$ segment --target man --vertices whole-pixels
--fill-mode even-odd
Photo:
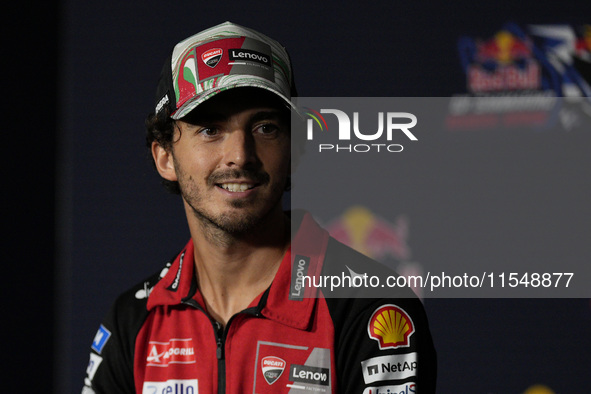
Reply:
[[[191,235],[189,243],[161,272],[119,297],[94,339],[83,393],[152,393],[323,392],[434,392],[436,368],[435,354],[421,301],[405,293],[396,299],[347,297],[302,283],[303,274],[315,278],[325,275],[340,275],[346,267],[354,272],[381,272],[379,265],[334,240],[306,214],[282,212],[282,193],[290,187],[291,160],[290,115],[295,88],[288,52],[275,41],[253,30],[226,22],[195,35],[176,45],[163,70],[157,93],[155,113],[147,118],[148,142],[156,168],[168,189],[181,194]]]

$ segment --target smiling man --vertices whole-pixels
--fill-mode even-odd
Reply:
[[[289,112],[279,104],[271,93],[255,88],[231,89],[214,97],[177,122],[173,137],[174,143],[163,146],[161,142],[153,141],[152,152],[158,169],[163,178],[179,183],[187,212],[191,220],[205,221],[225,233],[239,235],[244,233],[269,215],[282,216],[280,202],[290,170],[290,151]]]
[[[182,197],[191,236],[189,242],[162,271],[129,290],[118,299],[100,327],[93,342],[83,393],[249,393],[416,392],[427,393],[435,391],[436,359],[427,321],[421,302],[409,292],[398,291],[385,298],[355,298],[304,285],[303,275],[314,277],[359,272],[382,274],[384,270],[376,263],[332,239],[308,214],[282,211],[282,194],[289,189],[292,160],[290,119],[295,88],[289,56],[279,43],[253,30],[227,22],[197,34],[177,44],[164,66],[157,92],[155,112],[146,119],[148,146],[165,187]]]
[[[233,314],[247,308],[251,301],[270,285],[289,244],[289,219],[282,210],[281,199],[288,183],[290,168],[289,109],[272,93],[260,88],[244,87],[225,91],[206,101],[182,119],[175,122],[172,142],[152,142],[151,147],[156,167],[163,178],[171,182],[177,182],[181,193],[195,250],[194,257],[199,288],[204,297],[209,314],[225,325]]]

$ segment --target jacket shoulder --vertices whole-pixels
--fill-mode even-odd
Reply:
[[[168,270],[170,263],[165,268],[133,286],[117,297],[100,325],[91,345],[90,358],[83,391],[95,393],[135,393],[135,385],[133,376],[135,340],[138,333],[148,316],[147,303],[148,296],[153,288]]]
[[[410,288],[388,287],[386,278],[399,276],[395,271],[380,263],[331,238],[328,245],[322,274],[347,282],[346,275],[352,281],[354,276],[365,276],[366,282],[359,281],[360,287],[348,287],[346,282],[337,289],[322,289],[335,331],[335,350],[339,387],[363,390],[380,385],[402,389],[407,386],[411,393],[417,387],[419,392],[428,393],[434,392],[437,373],[436,353],[423,303]],[[398,373],[389,373],[375,372],[375,368],[383,369],[398,363],[410,366],[405,371]],[[395,328],[397,332],[385,332]],[[369,277],[375,278],[370,284]]]

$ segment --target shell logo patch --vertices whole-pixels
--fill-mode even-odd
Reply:
[[[408,314],[401,308],[392,304],[386,304],[378,308],[371,317],[368,324],[368,334],[370,338],[377,341],[380,349],[395,349],[401,347],[406,347],[410,346],[410,336],[415,332],[414,324]]]
[[[283,359],[273,356],[264,357],[261,361],[261,365],[262,371],[264,378],[269,385],[273,384],[281,375],[285,369],[286,363]]]

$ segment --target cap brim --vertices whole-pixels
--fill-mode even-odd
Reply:
[[[201,94],[194,97],[186,102],[171,115],[171,118],[177,120],[186,116],[201,104],[220,93],[231,89],[247,87],[254,87],[263,89],[273,93],[283,100],[288,108],[299,113],[297,106],[286,96],[267,84],[252,81],[250,82],[245,82],[233,84],[226,86],[209,89]]]

